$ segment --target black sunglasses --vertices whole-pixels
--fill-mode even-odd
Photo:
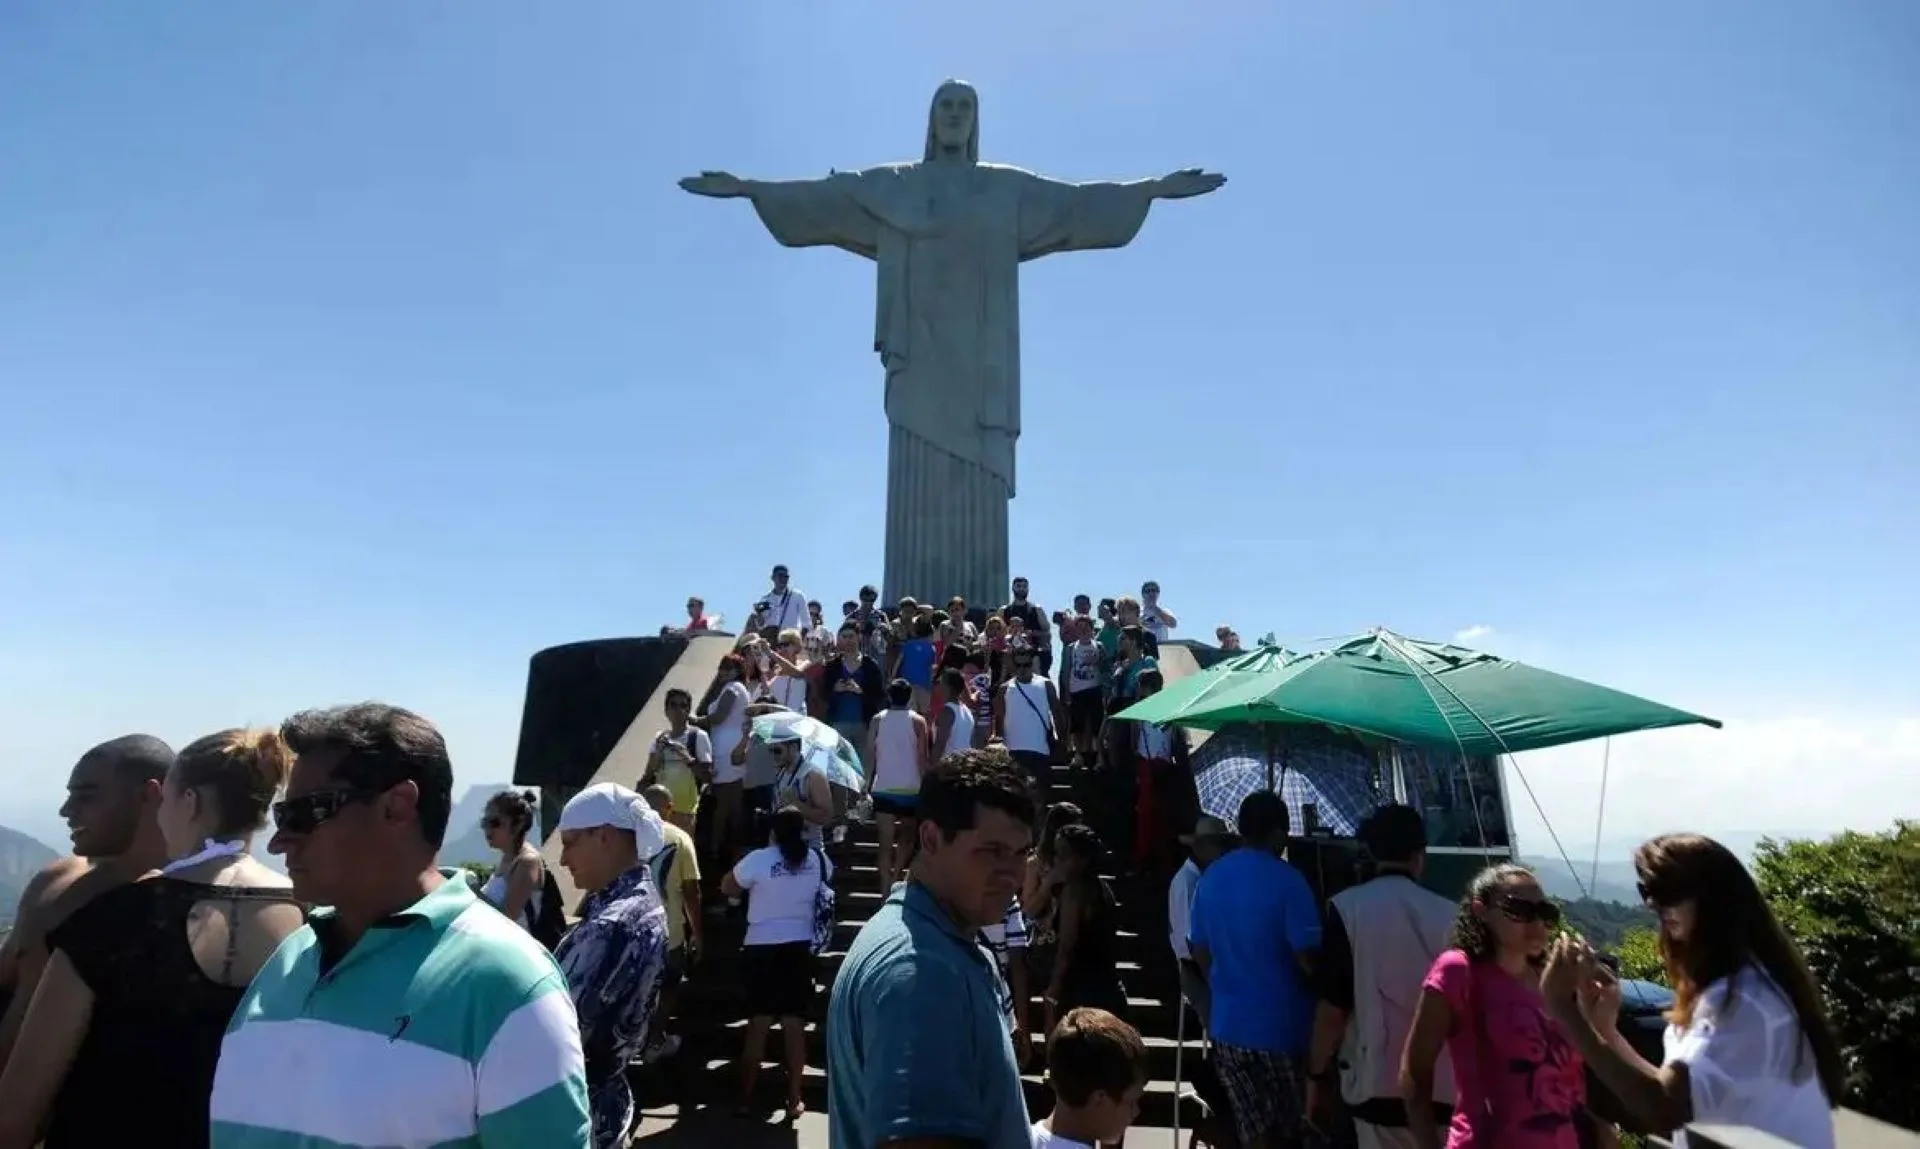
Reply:
[[[1497,900],[1496,905],[1505,916],[1516,923],[1527,924],[1538,922],[1551,928],[1559,924],[1562,916],[1559,906],[1549,901],[1536,901],[1513,897],[1504,897]]]
[[[1675,907],[1688,899],[1683,896],[1678,895],[1671,891],[1652,887],[1645,883],[1637,883],[1636,891],[1644,905],[1655,910]]]
[[[284,799],[273,804],[272,813],[276,829],[281,833],[310,834],[353,804],[368,802],[386,791],[360,788],[349,788],[317,791],[300,797]]]

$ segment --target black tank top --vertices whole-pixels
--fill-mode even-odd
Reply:
[[[270,902],[297,905],[288,890],[217,886],[158,876],[105,892],[72,915],[48,935],[48,951],[62,951],[96,998],[88,1030],[53,1105],[42,1149],[95,1149],[115,1145],[139,1145],[147,1149],[204,1149],[210,1142],[209,1103],[221,1042],[246,986],[226,986],[205,975],[190,946],[186,927],[196,904]]]
[[[1126,994],[1118,973],[1117,950],[1118,908],[1115,896],[1105,879],[1095,878],[1081,889],[1081,920],[1068,966],[1061,979],[1063,993],[1060,1012],[1080,1006],[1101,1008],[1125,1017]]]

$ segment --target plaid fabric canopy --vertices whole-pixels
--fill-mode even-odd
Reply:
[[[1331,733],[1322,734],[1307,728],[1276,729],[1237,724],[1217,732],[1193,755],[1192,763],[1202,811],[1235,824],[1240,803],[1250,794],[1268,788],[1268,765],[1271,760],[1273,780],[1288,808],[1294,833],[1304,833],[1307,825],[1303,807],[1316,806],[1319,825],[1339,836],[1354,837],[1362,821],[1391,796],[1385,793],[1374,755],[1355,740]]]

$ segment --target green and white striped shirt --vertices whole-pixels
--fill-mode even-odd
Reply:
[[[212,1149],[339,1149],[346,1146],[404,1149],[586,1148],[591,1130],[582,1049],[573,1003],[553,958],[519,926],[477,899],[459,871],[442,871],[448,879],[412,907],[372,927],[331,969],[322,973],[320,933],[330,928],[326,909],[282,944],[246,991],[224,1038],[211,1101]]]

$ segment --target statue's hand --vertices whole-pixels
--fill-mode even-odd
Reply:
[[[1208,194],[1216,190],[1227,181],[1224,175],[1195,168],[1181,170],[1160,178],[1155,189],[1155,198],[1173,199],[1186,198]]]
[[[718,171],[704,171],[697,176],[683,178],[677,182],[682,189],[693,194],[715,198],[737,198],[749,195],[747,183],[729,173]]]

